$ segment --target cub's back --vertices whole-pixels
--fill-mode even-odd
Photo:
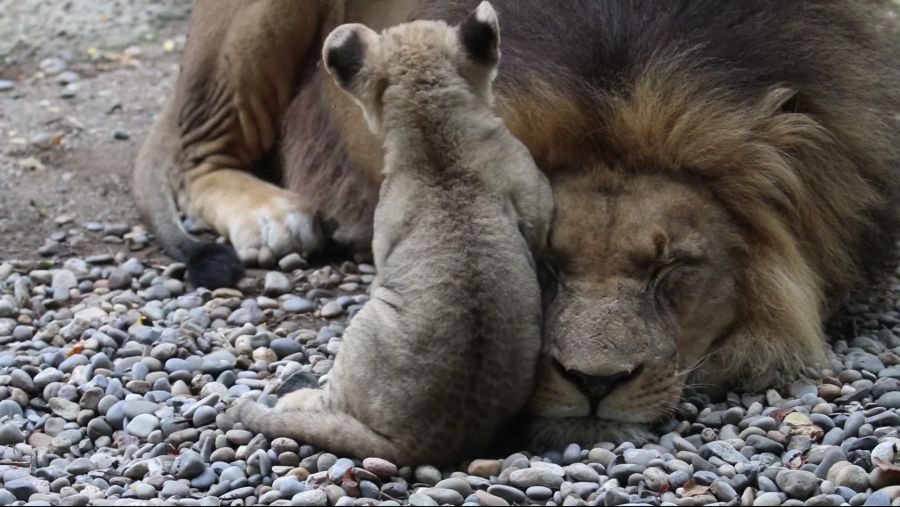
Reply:
[[[463,419],[482,419],[485,412],[505,413],[522,403],[530,392],[535,360],[540,344],[540,292],[529,249],[503,202],[496,195],[470,195],[468,202],[438,198],[425,205],[436,208],[422,214],[407,239],[398,245],[396,254],[401,263],[389,263],[386,281],[402,295],[403,315],[412,317],[402,322],[404,346],[423,360],[420,373],[441,380],[433,385],[445,407],[461,407]]]

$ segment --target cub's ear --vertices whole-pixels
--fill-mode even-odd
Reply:
[[[490,2],[484,0],[475,10],[459,27],[459,34],[460,42],[465,51],[473,61],[485,64],[496,64],[500,58],[499,43],[500,36],[499,29],[499,24],[496,12]]]
[[[343,88],[350,88],[365,65],[371,44],[377,43],[377,34],[366,26],[359,24],[346,24],[338,27],[329,34],[323,45],[322,59],[327,70]]]

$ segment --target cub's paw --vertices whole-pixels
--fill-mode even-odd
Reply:
[[[309,253],[318,249],[322,241],[322,234],[318,224],[314,217],[299,206],[294,196],[288,192],[279,189],[279,192],[253,204],[244,209],[236,209],[224,219],[226,224],[224,232],[235,248],[240,259],[249,265],[274,266],[279,258],[292,252]]]
[[[244,399],[237,401],[226,410],[226,415],[235,421],[243,423],[246,427],[248,421],[254,421],[268,413],[271,409],[249,399]]]

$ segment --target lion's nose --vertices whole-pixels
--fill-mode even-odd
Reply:
[[[567,375],[576,387],[594,403],[598,402],[604,398],[617,387],[638,375],[642,368],[638,367],[630,370],[622,370],[610,375],[599,375],[591,374],[575,370],[566,370]]]

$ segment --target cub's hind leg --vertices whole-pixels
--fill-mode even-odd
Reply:
[[[319,389],[306,388],[297,390],[283,395],[278,401],[274,408],[275,411],[284,412],[305,411],[309,412],[325,410],[323,390]]]
[[[374,430],[358,419],[346,412],[327,410],[324,398],[324,391],[316,389],[303,389],[284,395],[275,408],[270,409],[251,401],[245,401],[232,409],[236,420],[242,423],[249,430],[262,433],[271,438],[286,437],[334,452],[352,455],[360,458],[371,457],[379,457],[401,463],[411,463],[422,459],[409,450]]]

